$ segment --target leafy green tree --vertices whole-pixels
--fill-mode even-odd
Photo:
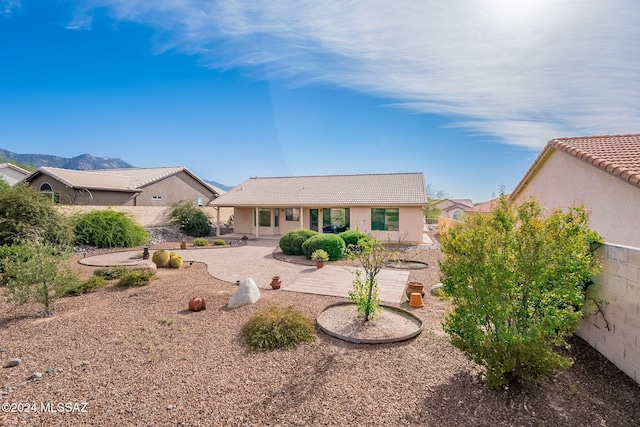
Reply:
[[[68,266],[68,261],[72,252],[50,244],[40,244],[37,238],[32,242],[13,246],[21,249],[15,253],[20,255],[4,259],[2,263],[2,277],[7,289],[6,296],[9,303],[20,305],[29,302],[40,303],[43,307],[43,316],[49,316],[53,314],[55,301],[62,297],[70,289],[77,285],[78,279]]]
[[[447,192],[443,190],[438,188],[434,184],[428,183],[426,188],[428,201],[426,206],[424,208],[424,214],[425,218],[436,218],[440,216],[441,210],[437,208],[437,204],[441,201],[450,197]]]
[[[0,245],[9,245],[31,240],[33,236],[37,236],[42,244],[49,244],[65,246],[71,245],[73,238],[73,231],[70,220],[56,211],[50,198],[44,196],[31,186],[19,185],[0,191]]]
[[[585,298],[585,283],[599,271],[600,265],[592,251],[594,244],[601,242],[600,236],[588,228],[588,213],[583,207],[573,206],[565,213],[558,210],[545,217],[540,206],[534,199],[517,206],[510,205],[503,194],[492,214],[470,217],[466,223],[452,228],[442,236],[441,247],[446,256],[440,264],[445,291],[452,301],[454,310],[445,318],[443,325],[455,346],[459,348],[472,360],[486,368],[485,379],[488,386],[497,386],[516,380],[532,380],[570,366],[571,360],[553,351],[555,346],[567,346],[566,340],[577,328]]]
[[[363,278],[360,270],[356,270],[356,277],[353,282],[353,289],[349,293],[350,300],[355,304],[358,311],[364,318],[365,322],[374,319],[380,308],[380,300],[378,296],[378,290],[376,277],[382,268],[395,258],[396,253],[388,250],[380,240],[368,237],[366,238],[361,238],[356,245],[350,245],[348,249],[348,255],[350,259],[358,260],[362,267],[365,273]]]
[[[193,237],[205,237],[210,235],[212,226],[210,221],[206,214],[192,202],[188,200],[183,200],[172,205],[168,215],[170,224],[179,227],[180,230],[186,234]]]

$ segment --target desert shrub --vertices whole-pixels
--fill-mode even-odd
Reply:
[[[87,280],[79,281],[74,285],[67,288],[64,293],[65,296],[75,296],[91,292],[96,289],[103,286],[107,285],[109,283],[102,277],[95,275]]]
[[[204,238],[194,238],[192,242],[194,246],[208,246],[209,244],[209,243],[208,239]]]
[[[289,348],[296,347],[299,343],[307,341],[313,341],[315,338],[315,329],[313,321],[305,316],[303,313],[291,306],[287,307],[281,307],[271,306],[256,312],[242,328],[242,333],[247,343],[253,351],[264,351],[285,348]]]
[[[217,239],[212,243],[216,246],[222,246],[226,245],[226,241],[222,239]]]
[[[368,239],[371,237],[364,233],[357,230],[348,230],[339,234],[339,235],[344,241],[347,248],[351,245],[355,247],[360,239]]]
[[[178,227],[184,233],[193,237],[202,237],[209,236],[211,232],[211,222],[204,212],[192,202],[188,200],[183,200],[172,205],[168,215],[170,224]]]
[[[122,275],[117,283],[118,286],[125,287],[139,287],[148,285],[151,281],[157,277],[155,270],[147,269],[127,269]]]
[[[570,366],[571,360],[553,351],[556,346],[566,346],[566,337],[571,336],[578,326],[585,295],[583,284],[599,271],[600,267],[591,250],[591,244],[600,241],[600,237],[588,228],[588,214],[583,207],[572,207],[565,213],[555,211],[545,217],[539,204],[532,199],[518,206],[510,205],[503,194],[491,215],[479,215],[468,218],[466,224],[452,228],[441,236],[441,247],[446,257],[440,264],[445,292],[451,298],[453,310],[445,319],[443,325],[453,344],[464,352],[467,357],[486,368],[485,379],[488,386],[497,386],[516,380],[532,380]]]
[[[169,264],[172,253],[167,251],[162,250],[158,250],[153,253],[152,258],[152,262],[155,263],[158,268],[164,268],[168,266]]]
[[[307,258],[310,258],[312,253],[317,250],[321,249],[327,252],[331,261],[341,259],[344,255],[346,249],[344,240],[335,234],[319,234],[306,240],[302,245],[302,251]]]
[[[127,267],[109,267],[105,268],[101,268],[94,270],[94,276],[100,277],[107,281],[112,280],[119,279],[127,271]]]
[[[33,242],[39,244],[48,244],[58,246],[70,246],[73,241],[73,228],[68,218],[58,213],[54,208],[50,197],[42,194],[32,187],[21,185],[0,191],[0,216],[2,223],[0,230],[0,245],[7,245],[20,244],[26,242]]]
[[[302,245],[305,241],[314,236],[319,235],[316,231],[305,229],[295,229],[288,232],[282,236],[279,242],[279,245],[283,253],[289,255],[303,255]]]
[[[55,301],[62,297],[69,288],[76,286],[78,280],[76,275],[69,269],[68,262],[71,255],[70,251],[62,249],[58,246],[27,243],[18,252],[20,257],[6,258],[3,263],[4,272],[3,279],[7,286],[6,295],[8,302],[17,305],[21,305],[31,301],[43,305],[43,315],[48,316],[53,314]]]
[[[73,216],[73,221],[76,237],[76,244],[81,245],[88,245],[100,248],[121,248],[139,246],[145,244],[149,241],[149,234],[129,213],[116,211],[109,209],[105,210],[95,210],[85,213],[80,213]]]

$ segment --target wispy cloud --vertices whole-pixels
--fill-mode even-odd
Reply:
[[[250,72],[265,72],[259,78],[283,78],[295,85],[323,82],[346,87],[388,99],[393,103],[420,113],[434,113],[450,116],[451,123],[500,142],[537,149],[553,137],[577,135],[640,132],[640,2],[633,0],[493,0],[409,1],[369,0],[365,1],[313,0],[256,2],[252,0],[218,1],[192,0],[99,0],[84,4],[73,19],[79,26],[88,27],[93,8],[106,8],[116,20],[136,21],[156,28],[161,35],[157,52],[174,49],[198,55],[206,66],[218,68],[244,67]]]
[[[0,0],[0,17],[5,16],[11,16],[14,10],[19,9],[21,9],[22,5],[20,0]]]

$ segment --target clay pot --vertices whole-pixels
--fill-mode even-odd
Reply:
[[[184,249],[183,250],[187,248],[187,246],[186,242],[182,241],[184,242],[181,242],[180,249]]]
[[[318,261],[316,262],[317,268],[322,268],[324,265],[324,261]]]
[[[421,308],[424,306],[422,296],[420,293],[415,292],[410,295],[410,299],[409,306],[413,308]]]
[[[412,281],[408,282],[405,290],[407,298],[410,300],[412,292],[413,293],[419,293],[421,296],[421,298],[424,298],[425,292],[423,283],[419,282]]]
[[[270,284],[273,290],[274,289],[280,289],[281,285],[281,283],[280,276],[275,276],[272,278],[272,282]]]
[[[206,299],[202,298],[193,297],[190,301],[188,306],[190,311],[199,311],[204,310],[206,309],[206,305],[205,300]]]

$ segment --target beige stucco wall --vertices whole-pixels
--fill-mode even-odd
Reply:
[[[0,178],[3,178],[9,185],[13,185],[25,178],[25,174],[10,167],[4,166],[6,167],[0,167]]]
[[[39,175],[31,181],[30,185],[39,190],[42,184],[47,183],[51,186],[53,192],[60,194],[60,204],[91,205],[116,206],[133,205],[132,198],[135,193],[121,192],[111,192],[107,191],[91,190],[91,197],[88,192],[82,193],[69,188],[63,183],[49,176],[43,175]]]
[[[179,201],[186,200],[190,200],[196,203],[198,198],[202,198],[203,206],[205,206],[212,200],[214,196],[213,192],[206,189],[197,181],[184,171],[144,187],[142,187],[142,193],[136,197],[135,206],[168,206]],[[161,196],[163,200],[154,200],[152,196]]]
[[[624,246],[606,244],[598,250],[599,257],[603,264],[603,268],[594,281],[600,288],[598,296],[607,302],[602,309],[604,316],[591,310],[582,320],[577,334],[590,344],[620,369],[640,384],[640,249]]]
[[[518,204],[532,196],[548,209],[565,208],[573,203],[584,204],[591,212],[591,227],[602,235],[606,242],[629,246],[640,247],[640,189],[583,161],[561,151],[552,150],[550,155],[515,200]]]
[[[423,212],[421,207],[399,207],[399,231],[371,231],[371,207],[350,207],[350,229],[358,229],[363,232],[385,241],[412,243],[422,243],[424,224]],[[286,221],[285,208],[271,208],[271,227],[260,227],[258,231],[260,236],[281,235],[293,229],[302,228],[310,229],[310,208],[303,208],[301,215],[303,221]],[[254,208],[235,208],[234,232],[241,234],[255,234],[255,228],[253,224]],[[279,227],[274,227],[274,209],[279,209]],[[320,211],[318,219],[319,227],[318,232],[322,232],[322,208],[316,208]]]

